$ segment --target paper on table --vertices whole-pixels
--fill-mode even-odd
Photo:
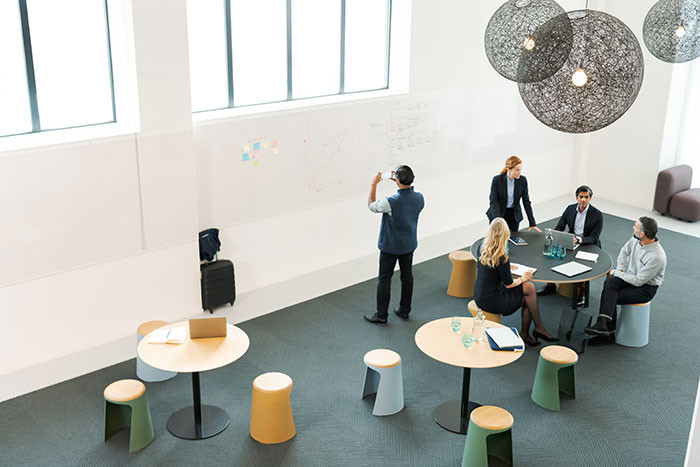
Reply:
[[[550,268],[554,271],[567,276],[571,277],[591,270],[592,268],[573,261],[557,266]]]
[[[148,342],[158,344],[168,343],[179,344],[183,343],[186,337],[186,331],[184,327],[177,327],[170,330],[161,329],[153,331],[150,335]]]
[[[537,269],[520,264],[516,263],[510,263],[512,264],[510,265],[515,267],[515,269],[511,269],[511,274],[519,276],[523,276],[525,272],[530,271],[534,274],[535,273]]]
[[[575,259],[580,259],[588,261],[597,262],[597,260],[599,256],[599,254],[587,252],[580,251],[576,253]]]
[[[170,330],[169,334],[166,340],[166,343],[179,344],[184,343],[187,333],[185,327],[177,327]]]
[[[501,348],[516,347],[524,345],[523,340],[508,327],[498,327],[496,328],[490,328],[486,329],[486,331],[493,341]]]
[[[168,336],[169,332],[168,330],[155,330],[150,334],[148,342],[151,343],[165,343]]]

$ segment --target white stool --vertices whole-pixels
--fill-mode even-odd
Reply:
[[[376,393],[375,405],[372,413],[376,416],[383,416],[395,414],[402,410],[404,406],[403,388],[401,358],[398,353],[387,349],[376,349],[366,353],[363,360],[367,366],[363,387],[362,399],[371,394]]]
[[[618,329],[616,333],[616,343],[628,347],[642,347],[648,344],[649,338],[650,308],[650,302],[645,303],[621,305],[621,309],[617,319]]]
[[[158,369],[151,366],[142,361],[137,352],[136,371],[137,377],[143,381],[150,382],[161,382],[173,378],[177,373]],[[147,334],[168,324],[166,321],[149,321],[140,325],[137,330],[137,348],[139,343]]]

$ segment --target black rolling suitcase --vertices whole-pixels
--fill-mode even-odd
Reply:
[[[199,240],[200,260],[201,286],[202,308],[212,313],[214,308],[228,303],[233,305],[235,298],[235,280],[233,263],[229,260],[219,260],[217,254],[221,244],[218,237],[219,229],[213,228],[199,232]]]
[[[233,305],[236,297],[235,292],[235,280],[233,263],[229,260],[223,259],[208,263],[201,264],[200,268],[201,274],[201,286],[202,308],[212,313],[214,308],[228,303]]]

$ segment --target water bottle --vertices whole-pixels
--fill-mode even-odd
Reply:
[[[485,326],[485,316],[480,309],[473,321],[472,336],[472,341],[480,342],[484,340]]]
[[[550,229],[547,229],[546,231],[543,248],[543,255],[548,256],[550,255],[551,250],[553,247],[553,237],[552,233]]]

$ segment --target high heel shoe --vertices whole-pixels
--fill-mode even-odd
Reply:
[[[529,346],[535,347],[540,345],[541,343],[535,339],[531,340],[533,341],[526,339],[528,338],[522,338],[525,344]]]
[[[552,337],[548,337],[541,333],[536,330],[533,330],[533,335],[536,339],[540,338],[548,342],[556,342],[560,339]]]

